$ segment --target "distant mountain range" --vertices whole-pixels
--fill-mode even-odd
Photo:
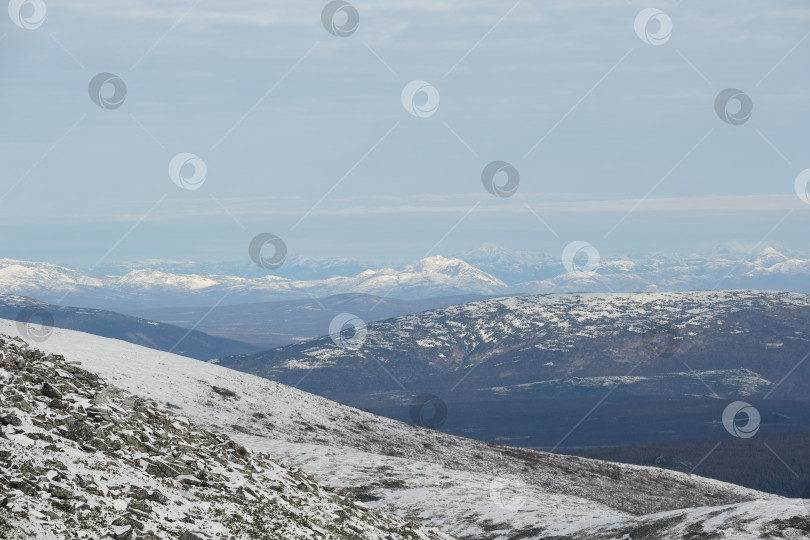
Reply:
[[[187,306],[198,307],[268,301],[323,297],[351,292],[407,299],[476,294],[491,295],[502,293],[510,288],[504,282],[460,260],[435,256],[399,269],[366,270],[354,276],[338,276],[308,281],[299,281],[270,274],[254,277],[212,274],[178,274],[151,267],[131,270],[124,275],[87,275],[79,271],[51,264],[0,259],[0,293],[28,296],[51,303],[81,305],[127,312],[146,308]],[[256,267],[243,270],[244,275],[256,274]]]
[[[153,261],[135,265],[103,267],[87,272],[51,264],[0,259],[0,293],[23,295],[62,305],[69,304],[116,310],[127,313],[147,307],[203,307],[330,296],[347,293],[358,293],[403,299],[416,299],[442,296],[577,292],[617,292],[746,289],[810,292],[810,259],[786,255],[769,246],[748,257],[726,252],[690,257],[652,256],[633,258],[603,258],[599,265],[586,272],[567,272],[559,257],[512,251],[496,247],[486,246],[455,258],[432,256],[409,265],[370,265],[348,260],[291,259],[289,264],[272,273],[246,263],[203,264]]]

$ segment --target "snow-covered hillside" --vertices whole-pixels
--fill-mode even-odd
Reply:
[[[530,383],[548,383],[588,387],[608,384],[603,377],[625,377],[631,369],[634,376],[678,375],[683,385],[696,387],[687,393],[680,385],[669,387],[682,393],[706,395],[706,383],[689,377],[693,369],[705,381],[716,380],[727,389],[726,395],[764,394],[804,355],[806,340],[810,338],[810,296],[805,294],[742,290],[653,293],[597,293],[514,296],[481,300],[367,324],[362,347],[338,348],[328,335],[264,352],[220,359],[222,365],[292,384],[308,373],[304,387],[325,396],[389,391],[394,378],[409,388],[425,387],[448,392],[463,378],[465,389],[484,390],[495,387],[502,396],[508,389],[528,391]],[[778,389],[781,394],[804,398],[808,386],[801,383],[808,372],[802,366],[788,383]],[[614,379],[624,387],[641,380]],[[686,359],[691,369],[684,371]]]
[[[108,339],[58,329],[38,347],[60,353],[120,387],[151,399],[216,432],[224,432],[251,450],[269,452],[282,463],[297,464],[323,484],[345,489],[367,504],[466,538],[635,538],[633,531],[647,531],[651,538],[709,538],[760,539],[764,531],[783,530],[786,538],[808,524],[802,503],[672,471],[623,465],[494,446],[411,426],[357,410],[268,381],[217,366]],[[16,325],[11,321],[0,321],[0,333],[16,334]]]
[[[0,336],[0,464],[0,532],[4,539],[49,539],[60,538],[125,540],[175,538],[194,540],[221,538],[265,539],[392,539],[451,540],[436,530],[421,529],[400,519],[363,508],[344,497],[324,490],[306,474],[280,466],[266,456],[251,452],[225,436],[208,432],[152,402],[137,398],[57,355],[44,355],[26,344]]]

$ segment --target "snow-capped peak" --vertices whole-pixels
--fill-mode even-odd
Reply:
[[[436,273],[451,276],[470,275],[475,273],[480,274],[485,274],[463,260],[456,258],[448,258],[440,255],[436,255],[422,259],[412,267],[417,273],[434,274]]]
[[[788,260],[788,257],[771,247],[766,247],[761,251],[753,262],[756,266],[768,268],[784,262]]]
[[[171,274],[156,270],[144,269],[140,269],[131,271],[118,279],[116,285],[121,286],[135,286],[146,289],[158,287],[165,287],[180,288],[188,290],[198,290],[217,285],[221,282],[206,276],[202,276],[194,274],[186,275]]]

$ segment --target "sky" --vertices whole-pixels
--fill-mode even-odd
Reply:
[[[809,167],[810,7],[803,1],[640,2],[636,0],[564,1],[377,1],[334,4],[322,1],[117,0],[114,5],[98,0],[11,0],[7,14],[0,10],[0,119],[0,222],[4,257],[87,267],[141,259],[219,261],[248,259],[250,241],[261,232],[278,236],[293,256],[410,262],[434,254],[459,254],[485,243],[530,252],[560,253],[572,242],[588,242],[606,256],[636,253],[703,253],[728,244],[752,250],[767,243],[806,253],[810,207],[796,192],[796,177]],[[741,98],[715,103],[729,87]],[[492,169],[489,186],[481,176]]]

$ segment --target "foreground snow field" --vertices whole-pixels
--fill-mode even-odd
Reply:
[[[464,538],[711,538],[746,539],[779,537],[804,538],[810,535],[808,512],[802,501],[782,498],[715,481],[671,471],[623,465],[494,446],[415,427],[360,411],[263,379],[183,357],[78,332],[55,329],[46,341],[33,344],[44,351],[62,354],[115,385],[170,408],[206,429],[224,433],[253,451],[267,452],[282,464],[299,466],[321,484],[344,489],[366,504]],[[19,335],[15,322],[0,320],[0,334]]]

